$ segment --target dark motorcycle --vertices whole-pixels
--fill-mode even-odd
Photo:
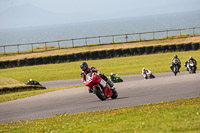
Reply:
[[[90,72],[92,73],[88,73],[86,76],[86,83],[85,85],[89,87],[91,93],[92,91],[99,99],[103,101],[104,100],[108,99],[109,98],[116,99],[118,97],[118,93],[117,93],[116,89],[111,89],[110,85],[104,80],[99,76],[94,73]]]
[[[176,76],[179,71],[179,65],[178,60],[175,59],[173,62],[172,70],[175,76]]]
[[[196,73],[196,63],[192,61],[187,63],[190,63],[187,65],[188,71],[190,74],[195,73]]]
[[[123,82],[123,78],[122,80],[118,74],[112,74],[114,75],[110,75],[109,78],[112,82],[116,83],[121,82]]]

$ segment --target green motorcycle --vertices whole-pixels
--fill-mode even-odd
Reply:
[[[115,83],[119,82],[123,82],[123,81],[118,74],[114,74],[112,72],[109,77],[110,80]]]

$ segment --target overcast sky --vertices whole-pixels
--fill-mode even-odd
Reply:
[[[88,20],[89,21],[113,18],[123,18],[139,16],[145,16],[157,14],[173,13],[178,12],[183,12],[196,10],[200,10],[200,0],[0,0],[0,14],[5,12],[18,6],[26,5],[28,6],[30,5],[41,9],[50,13],[48,14],[55,13],[63,14],[67,14],[71,17],[70,20],[72,22],[84,21],[84,18]],[[7,18],[3,17],[5,21],[10,21],[9,17],[10,18],[14,17],[10,14],[6,16]]]

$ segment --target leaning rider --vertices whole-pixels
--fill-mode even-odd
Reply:
[[[114,86],[114,84],[103,74],[101,74],[99,70],[94,67],[88,67],[88,64],[86,62],[82,62],[80,65],[81,70],[82,70],[81,74],[81,78],[82,78],[84,84],[86,81],[86,75],[91,72],[96,72],[98,76],[99,76],[107,82],[111,87],[111,89],[115,89]],[[92,93],[90,89],[89,88],[89,92]]]
[[[196,72],[196,68],[197,62],[191,55],[189,59],[189,60],[185,62],[185,66],[187,69],[188,72],[189,64],[191,62],[195,63],[194,64],[194,69]]]
[[[151,70],[145,69],[143,66],[142,70],[142,74],[145,79],[149,78],[147,76],[147,75],[153,72],[149,71]]]
[[[32,85],[39,85],[39,82],[31,79],[29,79],[29,81],[25,84]]]
[[[111,73],[110,75],[111,81],[115,81],[117,76],[117,74]]]
[[[175,53],[174,58],[173,57],[171,63],[170,67],[173,72],[172,66],[173,68],[174,62],[173,64],[174,60],[177,60],[178,62],[178,72],[180,72],[179,69],[181,68],[181,64],[180,60],[176,54]]]

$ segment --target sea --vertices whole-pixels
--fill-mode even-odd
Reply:
[[[200,27],[200,11],[190,11],[192,12],[187,12],[168,14],[156,15],[127,18],[114,19],[97,21],[86,22],[78,23],[64,24],[45,26],[28,27],[20,28],[4,29],[0,29],[0,46],[7,45],[23,44],[32,43],[51,41],[64,40],[79,38],[110,35],[127,34],[136,33],[149,32],[167,30],[176,29],[180,29],[196,27]],[[6,47],[6,52],[16,51],[16,46]],[[82,42],[72,42],[78,45],[85,45],[85,40],[82,40]],[[63,45],[71,46],[72,44],[71,42],[67,42],[59,45]],[[29,47],[20,48],[20,50],[25,50],[31,48]],[[194,33],[200,34],[200,28]],[[0,47],[0,53],[3,52],[3,47]],[[101,40],[101,43],[108,42],[105,40]],[[57,45],[55,42],[48,45]],[[87,39],[88,43],[96,43],[94,42],[90,42]],[[97,38],[96,42],[100,41]],[[107,38],[111,41],[113,39]],[[40,46],[44,44],[39,44]]]

